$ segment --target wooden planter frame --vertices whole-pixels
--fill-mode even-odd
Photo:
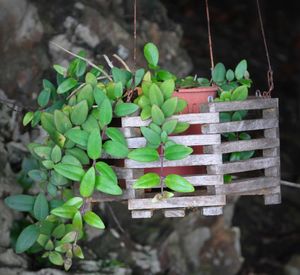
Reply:
[[[136,179],[143,175],[145,168],[160,168],[160,162],[144,163],[126,159],[121,167],[116,167],[118,178],[125,180],[126,188],[122,196],[115,196],[99,195],[104,201],[121,200],[128,200],[128,208],[132,214],[132,218],[151,218],[154,210],[163,210],[165,217],[184,217],[186,209],[195,208],[201,208],[203,215],[208,216],[219,215],[223,213],[223,207],[226,203],[226,196],[245,195],[263,195],[265,204],[276,204],[281,202],[280,185],[280,169],[278,115],[278,99],[252,98],[245,101],[225,102],[214,102],[203,105],[200,112],[196,114],[186,114],[176,115],[171,118],[179,121],[202,125],[202,133],[194,135],[177,135],[169,137],[177,143],[189,146],[203,146],[204,153],[191,155],[183,160],[164,162],[164,167],[193,166],[205,166],[208,173],[184,176],[195,186],[196,192],[183,194],[175,193],[174,197],[156,202],[151,201],[155,194],[159,193],[159,189],[145,190],[136,190],[131,187]],[[123,117],[121,126],[127,140],[129,149],[140,148],[146,146],[146,139],[141,135],[140,127],[149,125],[149,121],[142,121],[139,116]],[[259,111],[261,117],[239,121],[220,123],[220,112],[238,111],[239,110],[254,110]],[[231,162],[223,162],[223,153],[254,150],[262,155],[247,160]],[[223,142],[222,133],[235,132],[251,132],[260,130],[262,136],[248,140]],[[225,185],[223,179],[225,174],[232,174],[234,178],[231,183]],[[243,174],[254,171],[259,172],[255,177]]]

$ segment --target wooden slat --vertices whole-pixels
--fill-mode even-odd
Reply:
[[[247,160],[234,162],[230,162],[220,165],[216,165],[208,166],[207,169],[208,174],[228,174],[242,172],[249,171],[258,170],[275,166],[279,165],[279,157],[260,157],[258,158],[254,158]]]
[[[194,176],[183,176],[183,177],[195,186],[211,186],[223,184],[223,176],[221,175],[198,175]],[[126,180],[126,183],[129,189],[133,185],[136,180]],[[164,186],[165,188],[165,185]]]
[[[225,205],[226,201],[225,196],[221,195],[217,195],[215,196],[202,196],[180,197],[175,197],[163,200],[157,202],[153,202],[151,198],[149,199],[136,199],[128,200],[128,210],[157,209],[163,209],[182,208],[212,206],[218,206]]]
[[[220,135],[216,134],[214,135],[190,135],[174,136],[170,136],[169,139],[172,140],[178,144],[182,144],[188,146],[210,145],[214,144],[218,144],[221,142]],[[146,146],[146,139],[143,137],[138,137],[136,138],[129,138],[127,139],[128,147],[131,148],[140,148]]]
[[[175,115],[168,119],[176,119],[181,122],[186,122],[190,124],[195,124],[214,123],[219,122],[219,113],[197,113],[193,114],[187,114]],[[147,126],[149,125],[151,121],[149,120],[143,121],[139,116],[137,117],[126,117],[122,118],[122,127],[136,127]]]
[[[221,153],[221,154],[233,152],[247,151],[254,150],[258,150],[277,147],[279,146],[279,139],[277,138],[262,138],[260,139],[245,140],[235,141],[223,142],[222,144],[209,146],[205,146],[204,149],[205,153]]]
[[[248,120],[229,122],[214,124],[207,124],[202,126],[202,132],[205,134],[228,133],[226,132],[238,132],[243,131],[258,130],[278,127],[278,119],[255,119],[253,120]]]
[[[271,205],[280,204],[281,202],[281,195],[280,190],[279,192],[274,194],[264,195],[264,204],[267,205]]]
[[[118,178],[119,179],[126,179],[126,180],[130,179],[134,179],[138,178],[143,175],[143,171],[141,170],[136,170],[120,167],[113,167],[114,172],[115,171]]]
[[[185,158],[180,160],[168,161],[169,160],[164,161],[164,167],[195,166],[210,165],[223,163],[222,162],[222,156],[220,155],[206,154],[203,154],[199,155],[191,155]],[[151,168],[160,167],[161,165],[160,161],[145,163],[140,162],[128,159],[126,159],[125,162],[125,167],[128,168]]]
[[[141,133],[140,128],[117,128],[124,134],[125,138],[140,137],[141,135]]]
[[[226,195],[244,195],[250,192],[260,191],[263,189],[267,189],[273,187],[279,186],[280,184],[280,178],[276,177],[256,177],[258,178],[253,178],[234,180],[231,183],[218,186],[215,187],[216,191],[216,194],[221,195],[221,194]]]
[[[202,215],[207,216],[215,216],[222,215],[223,213],[223,207],[204,207],[202,210]]]
[[[135,211],[131,211],[131,215],[133,219],[146,218],[151,218],[153,214],[153,211],[151,210],[133,210]]]
[[[202,106],[201,111],[204,112],[221,112],[227,111],[248,110],[256,110],[261,109],[274,108],[278,107],[278,99],[274,98],[266,99],[260,98],[256,98],[258,99],[250,99],[243,101],[220,102],[215,102],[206,104]]]
[[[170,218],[183,217],[185,216],[185,210],[183,209],[167,209],[169,210],[164,210],[164,215],[166,218]]]

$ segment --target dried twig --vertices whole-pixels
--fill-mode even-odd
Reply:
[[[70,51],[57,44],[53,42],[50,42],[50,43],[64,51],[71,55],[80,59],[87,62],[89,65],[98,70],[102,73],[111,81],[112,81],[112,79],[107,72],[99,67],[89,60]]]
[[[131,72],[131,70],[124,60],[119,56],[117,54],[113,54],[113,57],[117,59],[124,67],[127,71]]]

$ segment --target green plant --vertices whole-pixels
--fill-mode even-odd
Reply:
[[[19,180],[26,191],[34,182],[41,189],[38,195],[19,194],[8,197],[4,201],[10,208],[27,213],[29,223],[22,231],[16,241],[15,247],[17,254],[27,251],[33,253],[43,252],[41,257],[48,258],[54,265],[63,265],[68,270],[71,266],[73,257],[83,258],[83,252],[77,241],[84,237],[84,223],[99,229],[104,229],[105,225],[100,217],[92,211],[93,192],[101,192],[112,195],[122,195],[122,190],[118,184],[117,176],[111,166],[101,160],[101,156],[105,153],[115,158],[125,158],[129,152],[125,138],[122,132],[112,124],[113,117],[121,117],[129,115],[139,109],[138,105],[126,101],[128,87],[132,88],[139,84],[138,75],[144,75],[142,69],[134,74],[116,68],[112,69],[112,78],[99,66],[92,64],[93,68],[89,70],[85,55],[82,51],[66,68],[59,65],[54,65],[57,75],[56,85],[47,80],[43,80],[43,88],[37,99],[39,107],[36,111],[26,113],[23,120],[23,125],[40,126],[46,131],[47,135],[42,143],[32,143],[27,146],[33,158],[23,161],[23,170],[20,175]]]
[[[173,78],[163,79],[157,76],[162,71],[157,71],[158,65],[158,49],[151,43],[147,43],[144,49],[145,57],[149,64],[149,68],[155,70],[154,73],[149,71],[144,76],[141,87],[141,94],[136,98],[135,103],[139,105],[142,110],[140,116],[142,120],[149,120],[149,125],[146,127],[141,127],[141,132],[147,141],[146,147],[133,150],[128,154],[128,158],[141,162],[147,162],[160,161],[161,167],[160,174],[154,173],[148,173],[139,178],[134,184],[133,188],[140,189],[145,189],[161,186],[161,193],[156,196],[154,200],[172,197],[173,193],[164,191],[164,184],[170,189],[176,192],[194,192],[194,186],[182,177],[178,175],[172,174],[163,177],[164,164],[164,160],[179,160],[185,158],[193,152],[192,148],[183,145],[177,144],[168,137],[172,134],[184,132],[189,127],[189,123],[181,122],[172,118],[173,115],[179,113],[185,109],[187,105],[186,101],[174,96],[175,82]],[[164,75],[170,75],[168,71],[164,71]]]
[[[242,101],[248,99],[248,89],[251,87],[252,81],[249,77],[249,73],[247,70],[247,60],[242,60],[236,67],[234,71],[231,69],[226,70],[225,66],[221,63],[217,64],[212,72],[212,81],[218,86],[219,90],[219,96],[213,101],[217,102],[238,101]],[[221,122],[242,121],[247,115],[247,111],[243,110],[240,110],[232,112],[221,112],[220,117]],[[255,151],[245,151],[239,152],[240,151],[224,155],[224,161],[233,161],[246,160],[250,158],[254,155]],[[223,134],[224,138],[228,141],[246,140],[250,140],[251,136],[247,133],[243,132],[231,132],[229,133]],[[231,182],[231,175],[226,175],[224,178],[225,182]]]

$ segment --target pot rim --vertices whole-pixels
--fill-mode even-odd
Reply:
[[[177,92],[184,93],[188,93],[205,92],[217,92],[218,88],[217,86],[207,86],[209,87],[204,87],[188,88],[181,88],[177,89]]]

